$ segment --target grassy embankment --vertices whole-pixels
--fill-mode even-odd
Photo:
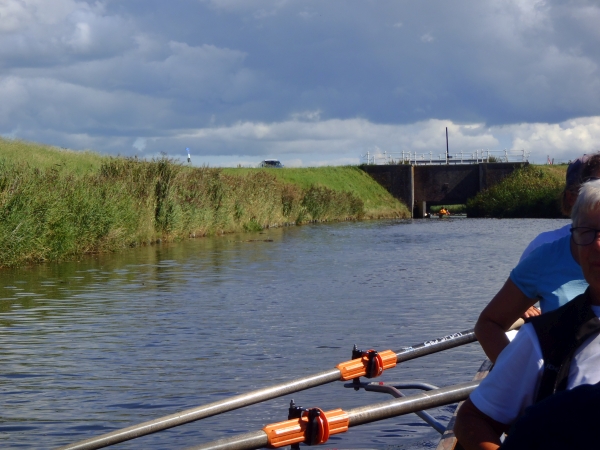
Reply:
[[[482,192],[467,202],[467,217],[523,218],[563,218],[560,208],[560,197],[565,185],[565,177],[567,165],[528,165],[515,172],[498,184],[487,190]]]
[[[314,169],[241,169],[193,168],[165,159],[150,161],[122,158],[107,158],[92,152],[75,152],[34,144],[0,139],[0,267],[47,261],[71,259],[83,254],[112,251],[162,240],[171,241],[192,237],[241,231],[256,231],[265,227],[313,221],[356,219],[367,217],[407,217],[408,211],[382,188],[356,167],[345,167]]]
[[[310,192],[316,186],[320,186],[321,189],[348,193],[363,201],[363,218],[373,219],[395,217],[409,217],[410,213],[406,206],[391,196],[382,186],[377,183],[367,174],[357,166],[346,166],[344,167],[293,168],[277,169],[262,169],[275,176],[280,182],[298,187],[305,192]],[[259,169],[237,168],[225,168],[222,172],[234,176],[250,176]],[[311,209],[311,215],[320,215],[319,206],[315,205],[314,209]]]

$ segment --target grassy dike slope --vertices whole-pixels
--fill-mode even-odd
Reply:
[[[90,152],[74,152],[41,145],[0,139],[0,267],[75,258],[82,254],[113,251],[163,240],[170,241],[200,236],[241,231],[256,231],[265,227],[319,220],[341,220],[368,217],[406,217],[409,211],[357,168],[289,169],[270,170],[258,169],[231,170],[188,167],[168,159],[145,161],[129,158],[109,158]],[[301,181],[286,180],[281,174],[289,170],[297,174],[304,170],[311,174]]]
[[[467,217],[520,218],[563,218],[560,208],[560,198],[565,185],[565,180],[567,165],[528,165],[516,171],[496,185],[489,189],[481,192],[467,202]]]
[[[223,169],[224,173],[242,176],[247,176],[261,169],[277,177],[281,182],[297,186],[306,191],[313,187],[318,186],[338,192],[348,192],[360,199],[364,205],[363,217],[371,219],[397,217],[410,217],[410,213],[405,205],[390,195],[382,186],[375,182],[371,177],[358,167],[354,166],[325,166],[327,167],[304,168],[264,169],[231,168]]]
[[[33,168],[43,169],[53,169],[68,172],[74,175],[84,175],[99,170],[102,164],[108,158],[96,153],[89,151],[73,151],[66,149],[60,149],[56,147],[17,140],[9,140],[0,138],[0,162],[15,164],[26,164]]]

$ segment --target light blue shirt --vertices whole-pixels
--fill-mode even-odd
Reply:
[[[511,271],[510,279],[527,297],[539,299],[542,313],[554,310],[566,303],[585,291],[588,285],[584,278],[581,268],[572,256],[570,248],[570,234],[550,243],[542,245],[534,250]]]
[[[541,233],[535,238],[530,243],[523,252],[520,258],[519,263],[523,260],[534,250],[540,246],[546,243],[552,242],[570,234],[571,223],[568,224],[558,229]]]

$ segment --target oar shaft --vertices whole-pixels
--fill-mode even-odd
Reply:
[[[397,356],[397,363],[403,362],[409,360],[430,354],[456,347],[477,341],[477,337],[475,335],[474,329],[464,331],[455,333],[439,338],[427,341],[411,347],[405,347],[400,350],[395,352]],[[509,331],[520,328],[524,323],[523,319],[518,319],[509,329]]]
[[[267,434],[262,430],[251,432],[234,436],[232,437],[214,441],[199,446],[191,447],[184,450],[236,450],[259,449],[268,446],[268,439]]]
[[[56,450],[95,450],[163,430],[237,409],[292,393],[340,380],[340,370],[335,368],[330,370],[301,378],[267,388],[258,390],[187,410],[157,419],[81,441],[62,447]],[[477,341],[473,330],[471,329],[421,343],[417,345],[403,348],[396,352],[398,363],[441,351]]]
[[[411,347],[405,347],[400,350],[395,352],[397,356],[397,363],[403,362],[409,360],[448,349],[463,345],[477,341],[475,334],[473,329],[451,334],[440,338],[427,341]]]
[[[226,412],[285,395],[336,381],[340,380],[340,372],[337,368],[277,385],[197,407],[157,419],[81,441],[61,447],[56,450],[89,450],[102,448],[187,423]]]
[[[380,420],[416,412],[431,408],[458,402],[467,398],[470,393],[476,388],[480,380],[446,387],[410,396],[353,409],[346,411],[349,417],[349,427],[356,426]],[[231,437],[188,448],[185,450],[249,450],[262,448],[268,445],[267,434],[261,430]]]
[[[401,415],[403,415],[458,402],[466,399],[469,395],[479,384],[481,380],[478,380],[450,386],[405,397],[376,404],[360,407],[348,411],[350,418],[349,427],[356,426]]]

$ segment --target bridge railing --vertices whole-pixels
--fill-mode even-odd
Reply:
[[[397,164],[429,165],[464,164],[471,164],[501,162],[527,162],[529,157],[530,152],[523,150],[486,150],[483,149],[472,152],[461,152],[448,155],[444,154],[433,155],[433,152],[426,153],[408,152],[404,151],[400,152],[369,152],[361,156],[363,163],[376,165]]]

